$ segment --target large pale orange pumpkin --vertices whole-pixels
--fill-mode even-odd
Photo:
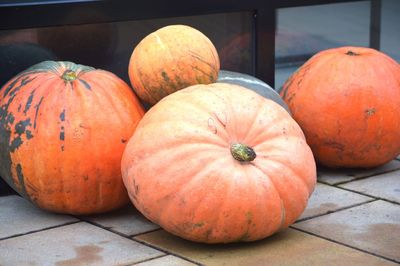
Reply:
[[[317,54],[308,61],[293,74],[284,85],[281,94],[283,98],[289,106],[293,116],[302,128],[317,160],[324,165],[332,167],[359,167],[366,168],[381,165],[391,160],[400,153],[400,65],[388,56],[374,49],[357,47],[342,47],[324,51]]]
[[[162,28],[146,36],[135,48],[131,56],[128,70],[131,83],[137,95],[146,103],[153,105],[164,97],[176,91],[195,84],[208,84],[216,81],[220,65],[218,54],[212,42],[201,32],[191,27],[184,25],[171,25]]]
[[[131,137],[137,124],[144,112],[137,98],[127,84],[112,73],[68,62],[45,61],[36,65],[21,73],[4,85],[0,91],[0,175],[19,193],[43,209],[60,213],[85,214],[109,211],[130,202],[121,177],[120,162],[127,140]]]
[[[266,237],[294,222],[305,208],[316,181],[316,169],[312,153],[299,126],[283,108],[274,102],[238,85],[221,83],[206,85],[195,85],[167,96],[146,113],[126,148],[122,160],[122,175],[130,197],[135,206],[149,219],[173,234],[193,241],[211,243],[223,243],[239,241],[252,241]]]

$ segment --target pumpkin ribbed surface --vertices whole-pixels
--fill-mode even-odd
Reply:
[[[216,81],[220,65],[218,54],[212,42],[201,32],[191,27],[184,25],[170,25],[162,28],[146,36],[135,48],[132,54],[129,65],[129,75],[131,83],[137,95],[145,102],[153,105],[166,96],[176,91],[195,84],[208,84]]]
[[[150,220],[160,225],[169,232],[193,241],[212,243],[243,241],[252,241],[266,237],[294,222],[303,211],[316,182],[316,169],[312,153],[299,126],[283,108],[274,102],[238,85],[219,83],[207,85],[195,85],[177,92],[166,97],[146,113],[126,148],[122,160],[122,175],[130,197],[135,206]]]
[[[292,75],[284,85],[281,94],[288,105],[294,118],[302,128],[306,136],[307,141],[313,151],[317,161],[324,165],[332,167],[359,167],[366,168],[381,165],[395,158],[400,151],[400,65],[391,58],[380,52],[369,48],[355,47],[341,47],[320,52],[309,60]]]
[[[129,201],[120,173],[120,160],[127,141],[132,135],[137,124],[144,112],[137,99],[127,84],[110,72],[99,70],[68,62],[47,61],[36,65],[21,73],[4,85],[0,92],[0,175],[20,194],[42,208],[55,212],[81,214],[103,212],[122,206]]]

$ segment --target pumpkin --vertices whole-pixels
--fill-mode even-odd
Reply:
[[[112,210],[128,203],[129,199],[121,178],[120,161],[127,141],[133,133],[144,112],[133,92],[126,83],[110,72],[68,62],[44,61],[22,72],[5,84],[0,91],[0,174],[12,188],[39,207],[53,212],[75,214],[89,214]]]
[[[138,210],[149,219],[171,233],[192,241],[210,243],[223,243],[239,241],[252,241],[266,237],[294,222],[304,209],[316,182],[316,168],[312,153],[299,126],[283,108],[274,102],[238,85],[223,83],[194,85],[167,96],[146,113],[128,143],[123,155],[121,166],[123,179],[131,200]]]
[[[378,166],[390,161],[400,153],[400,65],[385,54],[370,48],[356,47],[341,47],[323,51],[312,57],[289,78],[284,85],[281,94],[291,110],[293,116],[302,128],[318,162],[323,165],[330,167],[341,167],[368,168]]]
[[[218,54],[212,42],[201,32],[191,27],[184,25],[171,25],[162,28],[146,36],[135,48],[131,56],[128,69],[129,77],[132,85],[139,98],[148,104],[153,105],[164,97],[176,91],[195,84],[208,84],[216,81],[220,66]]]
[[[286,103],[282,99],[278,93],[270,86],[261,80],[250,75],[245,74],[232,71],[220,70],[218,77],[217,82],[236,84],[242,86],[255,92],[266,98],[274,101],[283,107],[287,111],[290,113],[290,111]]]

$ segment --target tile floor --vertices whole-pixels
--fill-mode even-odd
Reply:
[[[141,265],[146,266],[163,265],[327,265],[400,265],[400,161],[396,159],[382,167],[369,170],[337,170],[319,169],[318,183],[306,209],[297,222],[287,229],[269,238],[251,243],[239,243],[224,245],[207,245],[190,242],[171,235],[148,221],[131,206],[108,214],[80,217],[51,214],[38,209],[25,200],[16,195],[0,196],[0,266],[47,265],[65,266],[70,265]]]

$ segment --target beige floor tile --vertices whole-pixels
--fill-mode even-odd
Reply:
[[[48,266],[52,265],[61,266],[70,266],[91,265],[102,266],[127,265],[142,261],[163,255],[163,253],[157,250],[84,222],[73,224],[8,239],[0,241],[0,265],[5,266],[23,266],[27,265]]]
[[[360,180],[355,181],[341,185],[339,186],[345,188],[370,195],[374,197],[385,199],[395,202],[400,203],[400,171],[391,172],[384,174],[375,176]]]
[[[169,255],[158,258],[139,263],[133,265],[138,266],[193,266],[198,265],[188,261],[172,255]]]
[[[368,169],[331,169],[320,167],[318,169],[318,180],[321,182],[332,185],[341,184],[339,183],[348,182],[357,179],[361,178],[380,174],[400,169],[400,161],[396,160],[392,160],[392,161],[382,166],[374,168]]]
[[[292,229],[288,229],[282,232],[264,240],[250,243],[238,243],[223,245],[209,245],[196,243],[187,241],[172,235],[162,230],[149,233],[135,237],[140,241],[153,245],[161,249],[190,259],[205,265],[225,266],[224,265],[234,266],[286,265],[328,265],[360,265],[364,266],[371,265],[397,265],[394,263],[341,245]]]
[[[0,197],[0,239],[28,233],[44,229],[69,223],[78,222],[79,220],[71,216],[56,214],[44,211],[35,206],[27,200],[16,195],[6,196]]]
[[[134,205],[130,205],[125,208],[111,212],[107,213],[89,216],[84,216],[80,218],[91,222],[106,228],[113,231],[129,236],[133,236],[139,234],[151,231],[159,228],[159,226],[152,223],[148,220],[138,211],[132,206]]]
[[[379,200],[373,202],[364,204],[356,207],[340,211],[294,224],[293,227],[351,246],[363,250],[400,262],[400,205],[395,204]]]
[[[308,202],[307,208],[303,213],[298,220],[309,218],[314,216],[321,215],[347,207],[366,202],[373,200],[372,198],[338,188],[323,184],[317,183],[316,187],[311,197]]]

